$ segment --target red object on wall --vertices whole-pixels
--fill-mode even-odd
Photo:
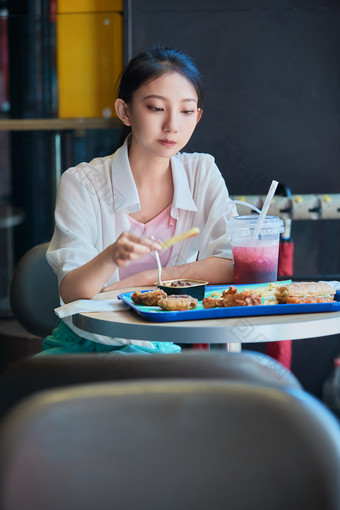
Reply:
[[[293,267],[294,247],[294,243],[291,241],[287,242],[281,242],[279,246],[278,276],[287,276],[291,277],[293,274]]]

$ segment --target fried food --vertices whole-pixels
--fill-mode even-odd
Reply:
[[[282,286],[278,288],[275,294],[277,300],[279,304],[290,304],[313,303],[321,303],[334,301],[335,290],[333,286],[327,283],[315,282],[300,282],[292,284],[286,286]]]
[[[222,297],[223,307],[242,306],[250,306],[261,305],[262,298],[259,293],[254,290],[244,290],[241,292],[237,292],[237,289],[235,287],[231,286],[228,290],[223,292]]]
[[[256,288],[256,292],[258,292],[262,299],[262,305],[269,305],[278,304],[275,294],[277,290],[281,285],[279,283],[275,282],[276,283],[272,282],[267,286],[263,286],[263,287]]]
[[[209,308],[222,307],[223,305],[223,300],[219,297],[215,297],[211,295],[208,297],[203,298],[202,302],[203,308]]]
[[[210,297],[219,298],[221,297],[222,293],[217,291],[213,291],[210,295]]]
[[[158,301],[158,305],[164,310],[169,311],[178,311],[189,310],[193,309],[197,307],[199,303],[197,299],[191,296],[187,295],[172,295],[162,298]]]
[[[247,306],[252,306],[261,305],[262,298],[259,293],[253,290],[243,290],[242,292],[238,292],[234,286],[230,286],[229,290],[224,290],[221,298],[210,298],[212,297],[204,298],[202,301],[203,308],[224,307]]]
[[[164,291],[160,289],[155,289],[157,290],[153,290],[145,292],[135,291],[131,296],[132,301],[136,304],[140,305],[151,306],[158,306],[158,301],[163,298],[167,298],[167,294]]]

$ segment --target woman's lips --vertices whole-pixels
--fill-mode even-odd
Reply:
[[[177,144],[176,143],[176,142],[172,140],[159,140],[159,144],[160,142],[163,146],[168,147],[172,147]]]

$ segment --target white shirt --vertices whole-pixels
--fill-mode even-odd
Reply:
[[[47,260],[57,275],[59,285],[67,273],[91,260],[116,240],[123,231],[128,231],[130,225],[128,215],[137,212],[141,208],[137,189],[128,159],[128,140],[113,155],[94,159],[89,163],[82,163],[69,169],[62,174],[58,187],[55,214],[55,230],[47,252]],[[194,227],[200,228],[200,233],[188,241],[174,244],[168,266],[191,262],[213,256],[231,259],[232,255],[225,214],[232,215],[237,214],[236,209],[230,198],[223,178],[214,161],[213,157],[207,154],[192,153],[179,153],[171,158],[171,164],[174,187],[174,195],[170,215],[177,220],[175,235]],[[151,342],[130,341],[123,339],[111,339],[99,335],[89,334],[75,327],[69,317],[65,321],[78,335],[100,343],[120,345],[130,343],[141,345],[152,346]],[[119,272],[117,268],[105,285],[119,281]]]

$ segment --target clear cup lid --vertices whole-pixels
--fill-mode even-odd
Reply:
[[[254,230],[258,220],[258,215],[242,215],[240,216],[234,216],[230,218],[230,222],[231,230],[243,231],[243,230],[248,232]],[[282,219],[277,216],[271,216],[267,215],[265,218],[261,228],[261,234],[278,234],[284,232],[284,223]]]

